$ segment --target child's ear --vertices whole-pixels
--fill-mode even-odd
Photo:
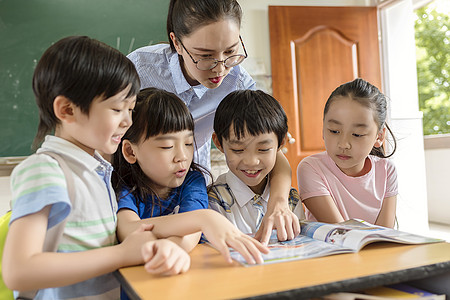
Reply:
[[[374,144],[374,147],[378,148],[382,146],[384,142],[386,135],[386,128],[382,128],[384,129],[380,130],[377,136],[377,138]]]
[[[213,132],[212,137],[214,143],[217,148],[218,149],[223,153],[224,153],[222,145],[221,145],[217,136],[215,132]]]
[[[176,37],[174,33],[175,32],[170,32],[169,36],[178,54],[181,55],[182,53],[182,51],[180,43]]]
[[[279,147],[278,148],[278,152],[280,150],[285,146],[287,138],[285,135],[281,142]]]
[[[64,121],[70,123],[74,122],[76,120],[75,115],[75,108],[76,108],[73,102],[68,99],[67,97],[60,95],[58,95],[54,100],[53,105],[53,109],[56,117],[62,122]]]
[[[128,163],[132,164],[136,163],[137,159],[133,149],[132,145],[129,140],[124,139],[122,142],[122,148],[121,150],[123,155],[125,159]]]

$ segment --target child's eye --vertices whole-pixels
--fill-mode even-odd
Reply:
[[[193,145],[193,143],[186,143],[185,145],[189,147],[192,147]]]
[[[269,148],[265,149],[259,149],[260,152],[267,152],[271,150],[273,148]]]
[[[243,150],[241,149],[231,149],[232,152],[238,154],[243,152]]]
[[[115,112],[120,113],[121,111],[121,109],[117,109],[113,108],[112,110]]]
[[[173,148],[173,146],[164,146],[160,147],[161,149],[168,150]]]
[[[330,133],[334,134],[338,134],[339,132],[340,131],[336,130],[329,129]]]
[[[358,137],[362,137],[366,135],[364,134],[358,134],[354,133],[353,136]]]

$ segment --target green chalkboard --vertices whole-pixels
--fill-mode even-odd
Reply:
[[[169,0],[0,0],[0,157],[28,155],[32,153],[31,144],[37,129],[38,119],[38,114],[31,86],[32,76],[36,65],[42,54],[50,45],[63,37],[71,35],[86,35],[106,43],[126,54],[140,47],[161,42],[167,41],[165,26]]]

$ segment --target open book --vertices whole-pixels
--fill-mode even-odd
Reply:
[[[263,255],[264,263],[266,264],[293,260],[297,260],[317,257],[343,253],[357,252],[369,243],[384,241],[405,244],[422,244],[427,243],[442,242],[443,240],[421,236],[392,229],[373,225],[367,222],[356,219],[352,219],[341,223],[332,224],[317,222],[301,222],[301,234],[292,240],[283,242],[277,241],[276,231],[273,232],[268,246],[270,250],[269,254]],[[244,265],[247,265],[242,256],[237,252],[232,249],[231,254],[232,258]]]

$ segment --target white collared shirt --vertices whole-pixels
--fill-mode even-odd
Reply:
[[[259,220],[260,212],[253,204],[253,200],[256,194],[244,183],[235,175],[230,170],[227,173],[220,175],[209,193],[209,207],[212,209],[217,211],[223,215],[240,230],[247,234],[255,234],[259,226],[258,222]],[[263,192],[259,199],[265,213],[267,210],[267,205],[270,194],[269,180],[268,179]]]

